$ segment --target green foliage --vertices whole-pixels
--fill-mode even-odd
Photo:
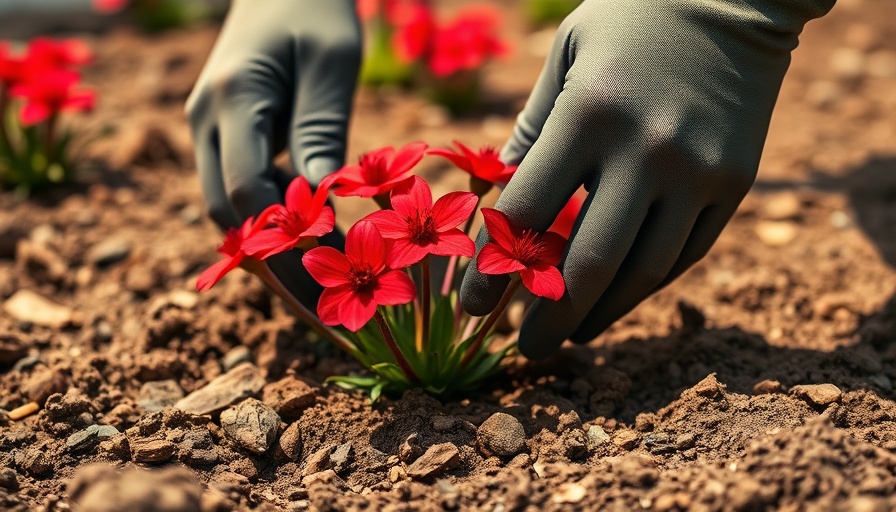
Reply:
[[[26,196],[37,190],[66,183],[73,178],[74,167],[70,159],[70,148],[73,134],[69,131],[64,132],[55,137],[49,138],[44,132],[47,128],[44,124],[27,127],[21,125],[12,109],[8,109],[6,117],[0,135],[0,188],[13,190],[17,195]]]
[[[558,23],[564,19],[580,4],[582,0],[526,0],[525,4],[526,14],[529,20],[535,24],[541,24]]]

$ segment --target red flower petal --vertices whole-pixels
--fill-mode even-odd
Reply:
[[[302,259],[302,263],[310,275],[320,284],[325,287],[335,287],[349,283],[350,264],[346,256],[336,249],[328,246],[322,246],[311,249],[305,253]]]
[[[336,286],[338,287],[327,288],[323,290],[319,299],[317,310],[318,316],[325,325],[334,326],[341,324],[339,315],[339,311],[342,304],[349,300],[351,293],[349,286]]]
[[[528,290],[536,296],[543,297],[553,300],[558,300],[563,296],[565,289],[565,283],[561,274],[557,268],[553,266],[546,265],[527,268],[520,272],[521,279]]]
[[[413,300],[417,296],[417,291],[413,282],[407,274],[400,270],[390,270],[379,276],[377,280],[377,285],[373,293],[374,300],[377,304],[386,305],[397,305],[406,304]]]
[[[433,202],[431,190],[425,181],[418,176],[412,176],[397,184],[392,192],[391,199],[391,203],[394,210],[399,214],[406,217],[414,217],[418,215],[418,212],[429,210],[433,207]]]
[[[335,215],[333,209],[327,205],[320,212],[317,218],[306,230],[302,232],[302,237],[320,237],[333,231],[335,223]]]
[[[212,287],[225,275],[239,265],[243,258],[241,254],[240,256],[225,258],[213,264],[200,274],[197,279],[196,286],[197,291],[206,291]]]
[[[439,148],[433,148],[428,151],[428,154],[433,155],[440,156],[447,159],[459,168],[469,173],[472,173],[472,166],[469,160],[461,155],[459,155],[452,150]]]
[[[365,326],[365,324],[372,319],[375,313],[377,304],[374,300],[373,295],[369,293],[350,293],[345,296],[339,308],[339,319],[341,324],[351,331],[356,332]]]
[[[478,201],[478,197],[475,194],[467,192],[451,192],[440,198],[436,202],[432,207],[432,214],[435,226],[437,231],[443,231],[450,228],[455,228],[459,225],[467,220],[472,215]]]
[[[407,221],[394,210],[379,210],[370,214],[363,219],[375,224],[383,238],[392,240],[408,236],[408,228]]]
[[[403,175],[417,164],[423,157],[428,146],[423,142],[412,142],[400,148],[389,166],[389,173],[390,177],[394,177]]]
[[[295,211],[301,211],[309,208],[312,198],[311,188],[306,178],[300,176],[293,179],[287,188],[285,195],[285,205],[288,210]]]
[[[520,271],[526,268],[522,263],[514,259],[512,255],[501,247],[494,243],[487,243],[479,252],[476,259],[477,263],[477,268],[482,274],[496,275],[507,274]]]
[[[33,102],[27,102],[22,108],[20,114],[20,118],[23,125],[30,126],[42,122],[51,116],[51,109],[46,104]]]
[[[372,222],[361,220],[351,227],[346,235],[345,253],[349,261],[354,266],[368,264],[374,273],[380,272],[385,267],[386,253],[386,245],[383,237]]]
[[[408,238],[400,238],[393,241],[389,252],[388,263],[389,268],[396,269],[402,269],[419,262],[430,253],[430,246],[421,246],[410,242]]]
[[[456,228],[449,231],[443,232],[439,234],[438,242],[430,248],[431,254],[442,256],[457,256],[472,257],[475,253],[475,244],[464,232]]]
[[[504,213],[492,208],[482,208],[480,211],[482,212],[488,233],[496,243],[505,249],[510,250],[513,246],[515,241],[518,236]]]
[[[292,236],[277,228],[261,230],[243,241],[241,245],[243,252],[257,259],[265,260],[269,257],[292,249],[300,240],[296,237]]]
[[[560,263],[567,244],[567,239],[560,235],[554,232],[547,232],[542,235],[541,240],[543,244],[543,248],[540,259],[544,263],[551,266],[556,266]]]

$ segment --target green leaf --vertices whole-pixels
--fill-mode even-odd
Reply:
[[[389,362],[374,364],[371,369],[384,378],[391,382],[409,387],[411,384],[409,380],[401,369],[396,364]]]

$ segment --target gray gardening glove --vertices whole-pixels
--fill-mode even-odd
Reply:
[[[495,206],[522,227],[546,230],[574,191],[582,184],[590,191],[560,267],[568,290],[559,302],[538,299],[521,327],[519,349],[532,359],[549,355],[566,339],[587,343],[656,290],[669,283],[706,254],[754,181],[774,104],[799,34],[807,21],[824,15],[835,0],[587,0],[561,25],[548,60],[502,155],[507,163],[521,165]],[[464,308],[474,315],[486,314],[496,305],[509,279],[479,274],[474,261],[469,267],[460,292]],[[480,248],[489,238],[484,231],[477,242]]]
[[[282,201],[290,177],[275,168],[271,160],[288,145],[294,169],[315,185],[324,177],[341,167],[344,160],[346,133],[361,56],[361,34],[353,0],[235,0],[219,37],[187,103],[187,111],[196,147],[196,154],[202,189],[210,216],[223,228],[240,225],[243,219],[258,214],[269,205]],[[319,288],[304,271],[298,254],[286,254],[270,259],[272,268],[298,298],[307,304],[315,302]]]

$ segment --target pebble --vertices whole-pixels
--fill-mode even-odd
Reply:
[[[332,469],[338,473],[345,469],[351,460],[353,453],[353,447],[351,442],[346,442],[336,447],[336,449],[329,455],[330,462]]]
[[[172,305],[185,309],[193,309],[198,304],[200,297],[198,293],[186,290],[174,290],[165,297],[162,298]]]
[[[840,401],[842,396],[842,391],[835,385],[828,383],[823,384],[805,385],[798,385],[791,388],[790,393],[795,396],[802,399],[807,400],[812,403],[819,406],[825,406]]]
[[[27,355],[27,347],[21,335],[14,333],[0,333],[0,366],[12,365]]]
[[[448,442],[430,446],[414,463],[408,466],[407,473],[412,479],[423,480],[447,470],[454,468],[460,463],[459,452],[458,448],[452,443]]]
[[[166,439],[154,438],[129,438],[129,444],[133,461],[143,463],[154,463],[167,461],[173,457],[176,450],[176,445]]]
[[[242,447],[259,454],[263,453],[271,447],[276,439],[281,420],[278,414],[272,409],[257,399],[250,398],[243,401],[236,407],[228,409],[222,412],[220,418],[222,427],[227,435]]]
[[[116,428],[110,425],[93,425],[72,434],[66,439],[66,447],[72,452],[85,452],[94,448],[101,441],[112,437],[120,433]]]
[[[175,380],[152,381],[144,383],[139,392],[137,399],[137,405],[149,412],[156,412],[168,407],[174,406],[178,401],[184,397],[183,391]]]
[[[768,246],[777,247],[786,245],[792,241],[797,235],[797,226],[793,222],[787,221],[759,221],[755,227],[755,231],[760,240]]]
[[[86,254],[86,259],[88,262],[101,267],[110,265],[124,260],[130,255],[132,248],[132,243],[128,240],[121,238],[108,238],[91,247]]]
[[[249,348],[244,345],[240,345],[228,351],[223,357],[221,363],[224,371],[228,371],[240,364],[246,362],[252,362],[251,352],[250,352]]]
[[[524,449],[527,438],[523,426],[515,417],[505,413],[497,412],[484,421],[477,431],[477,439],[481,450],[503,457],[512,457]]]
[[[399,448],[398,456],[400,461],[409,464],[411,463],[422,454],[422,449],[419,444],[419,435],[415,432],[408,436]]]
[[[304,473],[303,474],[307,476],[327,470],[330,462],[330,455],[335,448],[335,445],[326,445],[309,456],[305,463]]]
[[[796,218],[800,216],[802,208],[802,204],[797,195],[792,192],[782,192],[777,194],[773,194],[764,201],[761,209],[762,215],[765,219],[772,220],[787,220]]]
[[[4,489],[9,492],[13,493],[19,490],[18,475],[14,469],[10,468],[0,468],[0,488]]]
[[[580,484],[571,482],[564,482],[559,485],[557,491],[551,495],[551,501],[558,504],[573,504],[578,503],[583,500],[588,493],[587,489]]]
[[[759,395],[760,394],[771,394],[780,392],[782,390],[782,386],[780,382],[776,380],[772,380],[766,379],[755,384],[753,388],[753,394]]]
[[[41,476],[46,475],[52,472],[53,466],[51,460],[45,452],[39,449],[30,449],[23,451],[19,451],[15,454],[14,459],[17,465],[30,475],[35,476]]]
[[[50,224],[41,224],[32,229],[29,234],[29,238],[35,245],[46,247],[50,245],[54,240],[58,240],[60,236],[59,232]]]
[[[640,442],[640,437],[637,432],[630,430],[622,430],[613,435],[612,442],[621,448],[628,450],[636,448]]]
[[[226,373],[216,378],[203,387],[191,393],[176,403],[173,407],[198,415],[210,414],[221,410],[242,398],[258,393],[266,383],[258,368],[250,363],[243,363]]]
[[[201,210],[198,206],[194,205],[186,205],[179,213],[180,217],[183,222],[188,225],[192,225],[197,223],[201,220],[203,215]]]
[[[278,445],[282,453],[288,460],[297,461],[301,458],[303,450],[303,446],[299,422],[294,422],[283,432],[278,441]]]
[[[407,473],[402,467],[398,466],[394,466],[389,469],[388,476],[391,483],[396,483],[403,480],[407,478]]]
[[[74,317],[72,309],[66,306],[59,304],[32,291],[26,289],[22,289],[15,292],[4,304],[5,312],[20,322],[26,322],[36,325],[59,329],[71,323]]]
[[[591,425],[588,429],[586,434],[588,446],[593,448],[600,445],[610,441],[610,436],[599,426],[595,425]]]
[[[314,387],[291,375],[265,386],[262,391],[262,401],[275,410],[281,416],[290,418],[299,416],[301,412],[315,403],[316,393]]]

